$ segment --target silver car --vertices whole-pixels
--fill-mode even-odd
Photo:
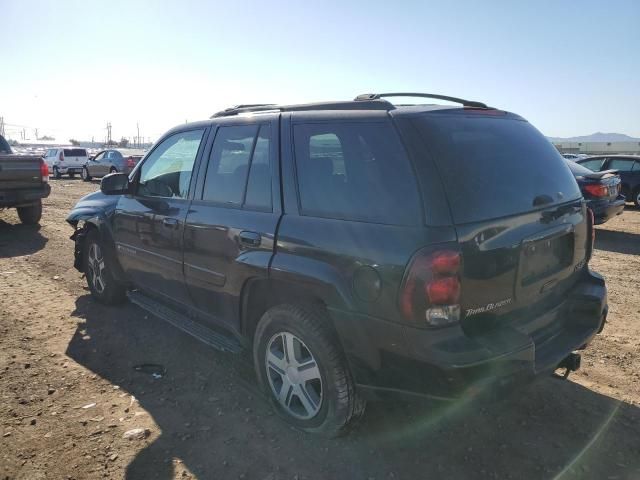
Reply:
[[[144,153],[138,150],[124,150],[109,149],[100,152],[86,162],[82,171],[82,179],[89,182],[92,178],[101,177],[114,172],[130,173],[131,171],[144,155]]]

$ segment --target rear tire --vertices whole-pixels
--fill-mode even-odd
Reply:
[[[68,175],[70,179],[73,179],[75,176],[75,172],[69,172]]]
[[[42,214],[42,204],[40,200],[36,203],[28,206],[21,207],[17,207],[17,212],[22,224],[29,225],[33,225],[38,224],[41,218]]]
[[[92,177],[89,175],[88,171],[89,170],[85,167],[84,166],[81,175],[83,181],[87,182],[91,181]]]
[[[54,166],[52,172],[53,170],[53,175],[54,179],[61,179],[62,176],[57,166]]]
[[[355,385],[336,334],[331,327],[325,313],[317,308],[292,305],[279,305],[267,311],[258,324],[254,337],[254,365],[260,385],[269,397],[276,412],[288,423],[300,430],[332,437],[344,433],[351,422],[363,414],[366,405],[356,392]]]
[[[108,305],[114,305],[122,303],[125,299],[126,288],[124,284],[116,280],[112,274],[114,266],[110,260],[104,254],[105,249],[97,229],[91,229],[84,240],[83,253],[83,270],[86,276],[88,286],[93,297],[101,303]]]
[[[639,188],[635,190],[632,196],[632,200],[634,204],[637,208],[640,208],[640,188]]]

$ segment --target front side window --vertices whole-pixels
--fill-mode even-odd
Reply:
[[[97,154],[95,158],[94,156],[94,161],[99,161],[103,159],[105,155],[105,152],[100,152],[102,153]]]
[[[225,126],[218,129],[211,153],[207,170],[202,198],[203,200],[260,211],[272,211],[270,129],[268,125],[245,125],[243,126]]]
[[[415,225],[421,221],[420,202],[416,183],[410,163],[394,130],[388,123],[368,123],[298,124],[294,128],[295,157],[301,210],[303,215],[397,225]]]
[[[204,133],[203,129],[175,133],[167,138],[151,152],[141,167],[137,193],[142,196],[186,198],[188,191],[195,159]]]

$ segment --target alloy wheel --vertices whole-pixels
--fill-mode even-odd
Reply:
[[[99,245],[93,242],[90,246],[88,256],[88,270],[87,275],[89,276],[89,280],[93,286],[97,293],[103,293],[105,289],[106,285],[104,277],[105,269],[105,262]]]
[[[323,398],[323,391],[322,380],[317,362],[308,347],[296,336],[289,332],[279,332],[269,340],[265,354],[265,365],[267,372],[267,377],[273,394],[280,405],[287,413],[296,418],[306,420],[314,417],[320,410]]]

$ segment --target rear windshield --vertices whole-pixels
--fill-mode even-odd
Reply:
[[[459,224],[523,213],[539,208],[579,198],[581,194],[574,178],[561,155],[546,138],[529,123],[513,116],[493,116],[465,113],[428,113],[415,118],[414,122],[436,164],[445,187],[454,222]]]
[[[569,168],[574,175],[575,176],[586,176],[591,175],[595,172],[583,166],[572,161],[566,161],[566,163]]]
[[[82,156],[87,156],[87,153],[85,149],[81,149],[78,148],[74,149],[64,149],[64,155],[67,156],[75,157]]]

